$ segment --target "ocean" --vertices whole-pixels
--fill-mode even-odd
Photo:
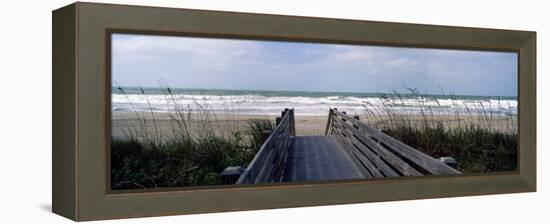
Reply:
[[[454,95],[424,95],[385,93],[320,92],[310,91],[280,91],[246,90],[200,89],[170,89],[172,95],[167,94],[167,89],[155,88],[143,88],[143,92],[138,87],[123,87],[123,92],[117,88],[112,88],[112,111],[142,111],[169,112],[174,109],[174,100],[178,103],[180,108],[191,111],[205,110],[217,113],[224,113],[228,112],[242,114],[277,115],[285,108],[295,108],[295,115],[328,115],[328,108],[337,108],[341,111],[345,111],[349,114],[364,114],[368,110],[374,113],[384,113],[384,109],[390,107],[394,110],[410,113],[419,113],[423,110],[429,109],[433,114],[453,114],[458,111],[468,114],[475,114],[490,113],[494,115],[517,115],[517,97]]]

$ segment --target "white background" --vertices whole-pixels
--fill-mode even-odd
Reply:
[[[528,223],[548,223],[550,210],[548,174],[550,165],[547,133],[550,129],[549,120],[543,115],[548,112],[549,81],[547,77],[550,27],[548,17],[550,7],[544,5],[544,1],[419,1],[391,1],[387,0],[369,1],[304,1],[282,0],[246,1],[242,0],[220,1],[140,1],[109,1],[115,3],[247,12],[401,22],[527,30],[537,31],[538,83],[538,193],[532,193],[407,201],[254,211],[211,214],[101,221],[107,223],[266,223],[440,223]],[[0,193],[0,223],[69,223],[67,219],[50,213],[51,205],[51,11],[73,2],[61,0],[48,1],[2,1],[0,9],[0,57],[0,131]]]

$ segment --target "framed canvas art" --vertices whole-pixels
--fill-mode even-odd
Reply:
[[[86,3],[76,3],[53,11],[53,212],[75,220],[89,220],[320,205],[536,191],[535,137],[536,125],[536,36],[534,32],[256,14]]]

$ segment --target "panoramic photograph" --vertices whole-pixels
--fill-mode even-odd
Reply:
[[[110,149],[111,189],[116,190],[251,184],[305,183],[344,180],[394,178],[407,176],[456,175],[516,171],[518,156],[518,53],[507,52],[377,46],[322,43],[148,35],[114,33],[111,37],[111,137]]]

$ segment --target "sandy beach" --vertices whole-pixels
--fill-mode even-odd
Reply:
[[[116,111],[112,113],[112,136],[115,138],[127,138],[130,130],[141,130],[143,125],[153,136],[156,133],[162,136],[172,136],[173,130],[177,129],[176,124],[171,117],[175,114],[163,113],[154,113],[154,119],[152,113],[142,112],[137,113],[131,112],[118,112]],[[188,129],[192,133],[197,133],[207,130],[215,130],[220,133],[226,134],[230,134],[237,130],[245,135],[248,129],[250,120],[259,119],[267,119],[274,122],[277,116],[273,115],[255,115],[233,114],[186,114],[184,118]],[[305,116],[295,115],[296,135],[301,136],[305,136],[324,135],[327,120],[327,116]],[[463,116],[459,118],[451,115],[430,116],[430,123],[434,125],[440,122],[447,127],[452,127],[467,123],[474,123],[482,125],[482,119],[478,116]],[[507,116],[500,118],[491,118],[491,124],[486,125],[498,130],[504,130],[511,126],[509,122],[517,123],[517,119],[510,120]],[[360,119],[372,125],[389,124],[387,117],[379,116],[375,117],[363,115],[359,115]],[[408,120],[416,125],[423,125],[424,119],[419,115],[412,119]],[[138,122],[138,115],[141,120],[145,120],[145,124]]]
[[[153,122],[153,116],[149,113],[142,112],[137,115],[133,112],[112,112],[112,136],[115,138],[127,138],[128,128],[136,130],[141,128],[140,123],[136,118],[139,116],[144,119],[148,130],[153,134],[155,131],[155,122],[158,132],[162,135],[171,135],[174,129],[175,124],[170,117],[170,113],[154,113],[155,120]],[[205,122],[205,116],[201,115],[192,115],[186,118],[188,127],[191,132],[195,132],[205,128],[205,125],[209,125],[223,132],[238,130],[242,133],[246,133],[249,121],[255,119],[268,119],[274,122],[277,116],[273,115],[266,115],[220,114],[210,115],[208,117],[209,122]],[[324,135],[327,120],[327,116],[295,116],[296,127],[296,135]]]

